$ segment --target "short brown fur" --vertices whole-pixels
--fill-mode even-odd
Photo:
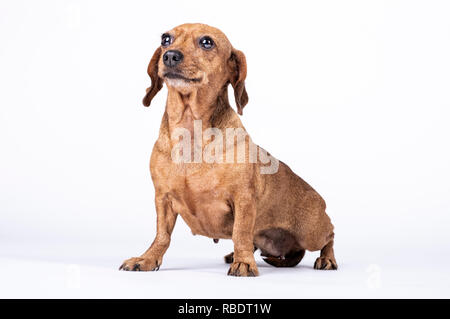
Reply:
[[[215,239],[233,239],[234,253],[227,255],[225,261],[232,264],[227,274],[237,276],[258,276],[258,270],[254,257],[255,247],[261,250],[269,264],[280,267],[295,266],[303,257],[305,250],[322,252],[313,266],[317,269],[337,269],[333,248],[333,227],[325,211],[325,202],[316,191],[281,162],[276,174],[260,174],[261,163],[174,163],[171,158],[172,147],[180,140],[172,134],[177,127],[188,128],[192,133],[194,120],[202,120],[204,130],[209,127],[226,128],[244,128],[237,114],[229,105],[227,91],[228,83],[233,87],[238,112],[241,116],[248,99],[245,84],[247,69],[244,53],[233,48],[225,35],[217,29],[203,24],[184,24],[167,32],[174,38],[169,47],[159,47],[155,52],[148,66],[148,73],[152,82],[143,101],[144,105],[149,106],[152,99],[165,83],[168,89],[167,103],[158,138],[153,149],[150,162],[150,169],[155,188],[155,203],[157,215],[157,233],[152,245],[141,256],[126,260],[119,269],[142,271],[158,270],[162,262],[163,256],[169,246],[172,231],[179,214],[195,234],[199,234]],[[180,50],[185,58],[177,69],[188,80],[172,79],[165,76],[167,68],[161,59],[166,50]],[[216,45],[212,50],[202,50],[198,44],[198,38],[205,35],[211,36]]]

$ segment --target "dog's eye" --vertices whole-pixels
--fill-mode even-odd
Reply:
[[[206,49],[204,50],[209,50],[213,48],[214,46],[214,42],[210,37],[206,36],[205,36],[201,38],[199,42],[201,48]]]
[[[161,38],[161,44],[164,48],[165,47],[169,46],[172,42],[173,38],[168,34],[163,34]]]

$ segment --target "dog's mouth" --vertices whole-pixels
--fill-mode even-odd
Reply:
[[[188,78],[178,73],[172,72],[165,72],[163,76],[168,79],[177,79],[182,80],[188,82],[200,82],[201,80],[201,78]]]

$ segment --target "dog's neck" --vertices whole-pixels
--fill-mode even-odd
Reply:
[[[171,131],[177,127],[183,127],[189,129],[193,124],[193,120],[200,120],[205,123],[202,125],[207,125],[214,109],[214,101],[211,101],[208,95],[200,90],[193,90],[189,92],[181,92],[173,88],[169,88],[166,109],[167,114]]]
[[[237,127],[243,127],[237,115],[230,106],[228,99],[227,88],[225,85],[218,93],[212,94],[211,89],[200,89],[191,91],[187,93],[169,87],[165,114],[169,138],[174,130],[178,128],[184,128],[189,130],[193,137],[194,121],[201,120],[203,130],[212,127],[218,128]]]

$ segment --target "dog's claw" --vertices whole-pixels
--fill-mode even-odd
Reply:
[[[133,267],[133,269],[131,270],[136,271],[140,271],[140,266],[137,262]]]
[[[153,269],[151,270],[154,271],[158,271],[160,269],[160,265],[157,261],[156,263],[156,267]]]
[[[119,270],[128,271],[129,271],[129,270],[128,266],[124,263],[119,267]]]

